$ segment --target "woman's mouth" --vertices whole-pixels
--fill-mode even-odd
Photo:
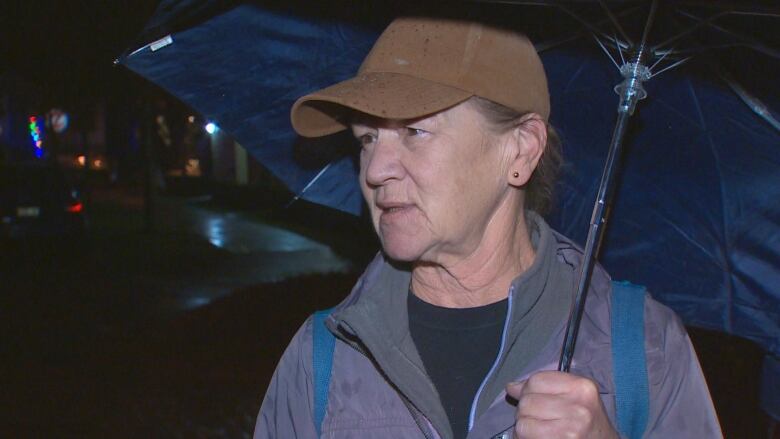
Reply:
[[[414,204],[400,203],[377,203],[377,206],[380,210],[380,220],[384,222],[399,218],[404,215],[410,212],[414,208]]]

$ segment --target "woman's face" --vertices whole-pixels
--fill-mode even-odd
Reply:
[[[504,197],[517,195],[507,183],[508,167],[512,161],[511,149],[506,146],[510,135],[493,133],[483,116],[468,101],[429,117],[408,121],[361,117],[353,122],[351,130],[362,146],[360,156],[360,181],[363,194],[370,210],[374,226],[386,253],[392,260],[440,262],[452,257],[465,257],[477,248]]]

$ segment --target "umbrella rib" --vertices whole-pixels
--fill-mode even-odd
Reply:
[[[701,19],[697,17],[693,17],[700,22],[684,31],[665,40],[655,45],[652,50],[655,52],[660,50],[671,43],[690,34],[695,32],[700,28],[713,21],[721,17],[726,15],[728,13],[722,12],[713,15],[705,19]],[[682,14],[682,12],[678,10],[678,12]]]
[[[689,56],[674,63],[670,65],[655,73],[652,73],[649,79],[651,79],[656,76],[661,74],[662,73],[678,66],[686,62],[692,58]]]
[[[652,72],[655,67],[664,59],[671,53],[675,50],[674,49],[673,47],[672,49],[665,51],[661,57],[648,69]]]
[[[678,10],[678,13],[684,16],[692,19],[698,21],[700,25],[706,25],[720,32],[741,40],[749,47],[772,57],[780,59],[780,51],[772,48],[753,38],[738,34],[738,33],[714,24],[709,20],[705,20],[684,11]]]
[[[688,242],[693,246],[697,248],[704,254],[714,260],[718,259],[716,256],[700,243],[681,227],[668,218],[663,215],[658,214],[659,218],[664,222],[673,229]]]
[[[584,59],[580,64],[577,69],[571,76],[569,80],[566,84],[564,88],[564,93],[568,93],[570,88],[575,81],[578,77],[584,68],[586,62]]]
[[[562,37],[556,40],[548,41],[541,43],[534,44],[534,47],[538,53],[540,53],[552,48],[566,43],[577,39],[580,37],[580,33],[578,33],[573,35]]]
[[[679,0],[675,2],[685,6],[700,7],[706,7],[718,9],[735,8],[742,6],[740,3],[748,3],[742,0],[733,0],[729,1],[719,0]],[[755,4],[750,5],[751,11],[747,12],[735,9],[733,12],[755,15],[773,15],[780,16],[780,7],[774,6],[757,5],[756,2],[751,2]]]
[[[720,196],[721,221],[723,236],[720,237],[721,241],[729,245],[728,236],[728,224],[726,220],[725,193],[723,173],[721,169],[721,161],[714,144],[710,133],[697,95],[692,82],[688,79],[688,86],[693,98],[693,101],[706,136],[707,143],[710,149],[715,164],[715,168],[718,174],[718,181]],[[723,269],[728,272],[733,272],[731,265],[730,260],[721,253],[721,260],[723,264]],[[728,330],[731,331],[732,322],[731,307],[728,307]],[[729,296],[729,303],[733,303],[733,285],[730,285],[727,289]]]
[[[321,170],[315,176],[312,180],[307,183],[301,191],[290,200],[285,207],[286,208],[293,204],[296,201],[301,198],[304,193],[327,171],[333,162],[330,162]]]
[[[618,70],[620,70],[620,67],[612,55],[607,49],[601,41],[596,35],[593,35],[593,37],[606,54],[608,57],[613,63]],[[622,59],[622,54],[621,57]]]
[[[589,29],[595,34],[598,34],[603,37],[607,38],[610,37],[601,30],[596,26],[583,19],[578,15],[568,8],[567,8],[562,5],[557,4],[554,6],[561,10]]]
[[[708,145],[713,158],[718,175],[718,182],[720,191],[721,211],[721,218],[726,218],[725,207],[725,193],[723,185],[724,178],[721,169],[721,161],[716,149],[709,131],[699,99],[692,82],[688,79],[687,84],[693,100],[694,105],[700,121],[700,124],[705,134]],[[727,235],[727,225],[724,220],[722,225],[724,234]],[[727,242],[724,235],[723,242]]]
[[[599,0],[600,4],[604,10],[607,16],[617,30],[629,45],[633,45],[633,41],[627,34],[621,25],[617,18],[603,0]]]
[[[751,94],[735,80],[721,73],[720,76],[746,105],[756,114],[767,122],[778,131],[780,131],[780,121],[774,118],[766,105],[759,99]]]
[[[585,33],[585,31],[581,30],[573,34],[559,38],[559,39],[534,44],[537,52],[542,52],[557,46],[576,39]],[[616,48],[619,50],[622,58],[622,49],[624,48],[628,49],[629,45],[625,42],[621,41],[613,34],[612,40],[613,38]],[[621,11],[616,15],[619,17],[629,15],[637,11],[640,7],[634,7],[630,8],[627,8]],[[610,20],[608,19],[603,19],[596,22],[594,26],[600,26]],[[506,4],[504,3],[515,4],[515,2],[505,1],[497,1],[497,3]]]
[[[671,49],[667,51],[661,51],[664,53],[670,52],[675,55],[680,56],[688,54],[694,54],[702,52],[707,50],[714,49],[719,49],[737,47],[750,47],[749,45],[742,43],[736,42],[731,43],[718,44],[706,45],[702,45],[694,48],[684,49]]]
[[[616,35],[613,34],[613,37],[619,53],[621,60],[621,65],[623,65],[626,63],[623,55],[622,48],[618,42]]]
[[[642,62],[641,52],[643,51],[645,50],[645,45],[646,45],[651,27],[655,20],[658,6],[658,0],[653,0],[650,6],[650,10],[647,17],[642,36],[640,41],[638,50],[640,51],[640,54],[637,55],[637,62]]]
[[[656,95],[654,100],[654,104],[662,106],[668,111],[672,112],[676,114],[679,120],[682,120],[696,127],[698,130],[703,131],[704,129],[701,125],[700,119],[697,119],[690,114],[679,109],[674,105],[663,98]]]

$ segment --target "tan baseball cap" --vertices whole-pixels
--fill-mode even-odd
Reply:
[[[307,95],[297,100],[291,109],[291,121],[296,132],[303,136],[314,137],[328,135],[347,128],[346,116],[350,109],[387,119],[414,119],[446,109],[475,96],[481,97],[523,113],[536,112],[546,120],[549,116],[550,107],[546,76],[541,62],[531,42],[523,34],[474,22],[428,17],[405,17],[394,20],[381,35],[364,61],[355,77]]]

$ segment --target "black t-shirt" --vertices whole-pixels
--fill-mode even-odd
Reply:
[[[494,363],[499,350],[502,330],[507,310],[507,299],[489,305],[472,308],[445,308],[430,304],[418,298],[410,292],[408,300],[409,327],[412,338],[424,364],[426,370],[439,394],[456,439],[465,438],[468,432],[468,420],[473,399],[483,380]]]

